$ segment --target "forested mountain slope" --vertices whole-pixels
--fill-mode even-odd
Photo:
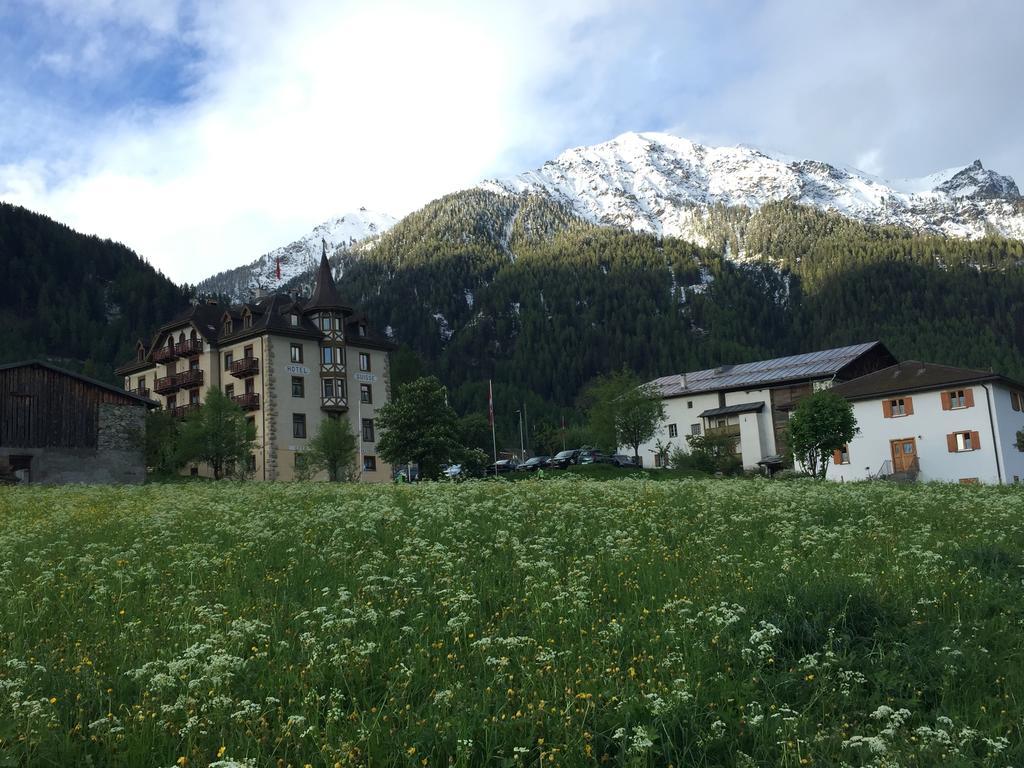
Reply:
[[[188,302],[188,290],[177,286],[129,249],[120,244],[79,233],[44,216],[14,205],[0,204],[0,363],[39,356],[108,380],[113,380],[113,368],[133,355],[136,338],[145,338]]]
[[[991,367],[1024,379],[1024,243],[994,236],[974,241],[915,234],[900,228],[869,225],[792,203],[769,203],[757,210],[715,207],[704,224],[710,247],[587,223],[545,194],[512,195],[476,189],[443,197],[399,223],[366,254],[346,264],[340,286],[351,301],[366,308],[375,322],[412,349],[449,384],[454,402],[464,409],[484,409],[488,377],[510,412],[525,399],[531,411],[553,421],[559,408],[571,407],[582,386],[594,376],[626,365],[644,377],[876,339],[884,340],[897,355],[975,367]],[[743,252],[742,261],[725,256]]]

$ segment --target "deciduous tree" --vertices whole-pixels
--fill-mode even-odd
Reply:
[[[219,389],[211,388],[207,391],[202,407],[188,417],[181,430],[180,455],[183,464],[189,461],[199,461],[207,463],[213,471],[215,479],[221,479],[226,468],[244,466],[250,453],[255,436],[255,428],[246,418],[244,412]]]
[[[829,460],[834,452],[850,442],[856,433],[857,427],[852,407],[844,398],[828,390],[820,390],[800,401],[787,424],[788,444],[796,460],[800,462],[812,477],[825,479]]]

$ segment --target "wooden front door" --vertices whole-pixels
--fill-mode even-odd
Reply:
[[[909,438],[905,439],[890,440],[893,468],[893,472],[905,472],[915,467],[917,457],[916,450],[916,443],[914,438]]]

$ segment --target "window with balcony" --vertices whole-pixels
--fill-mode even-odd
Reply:
[[[146,376],[141,376],[143,377],[138,377],[137,384],[137,389],[140,391],[144,391],[146,388]]]
[[[224,356],[224,371],[230,371],[233,361],[233,353],[229,352],[225,352],[223,358]]]
[[[226,384],[225,387],[225,395],[229,398],[233,398],[235,393],[233,384]]]
[[[306,438],[306,418],[305,414],[297,413],[293,415],[293,438]]]
[[[290,358],[292,363],[303,363],[303,344],[293,343],[290,346]]]
[[[254,379],[250,378],[246,378],[244,382],[244,392],[247,394],[255,394],[255,386]]]
[[[252,359],[254,355],[254,349],[253,345],[246,345],[243,349],[243,357],[246,359]]]
[[[363,442],[375,442],[374,419],[362,419],[362,436]]]
[[[200,389],[193,389],[189,391],[189,405],[200,405]]]
[[[373,404],[372,389],[372,384],[360,384],[360,402],[366,404]]]
[[[168,410],[173,410],[176,406],[176,395],[169,395],[166,401]]]
[[[293,398],[302,398],[305,396],[304,391],[304,378],[300,376],[295,376],[291,378],[291,392]]]
[[[370,353],[360,352],[359,355],[359,370],[363,372],[369,372],[371,369]]]

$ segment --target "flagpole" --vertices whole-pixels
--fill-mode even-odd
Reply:
[[[493,387],[492,381],[489,378],[489,419],[492,432],[492,448],[494,460],[494,469],[495,475],[497,478],[498,470],[497,464],[496,441],[495,423],[494,414]]]

